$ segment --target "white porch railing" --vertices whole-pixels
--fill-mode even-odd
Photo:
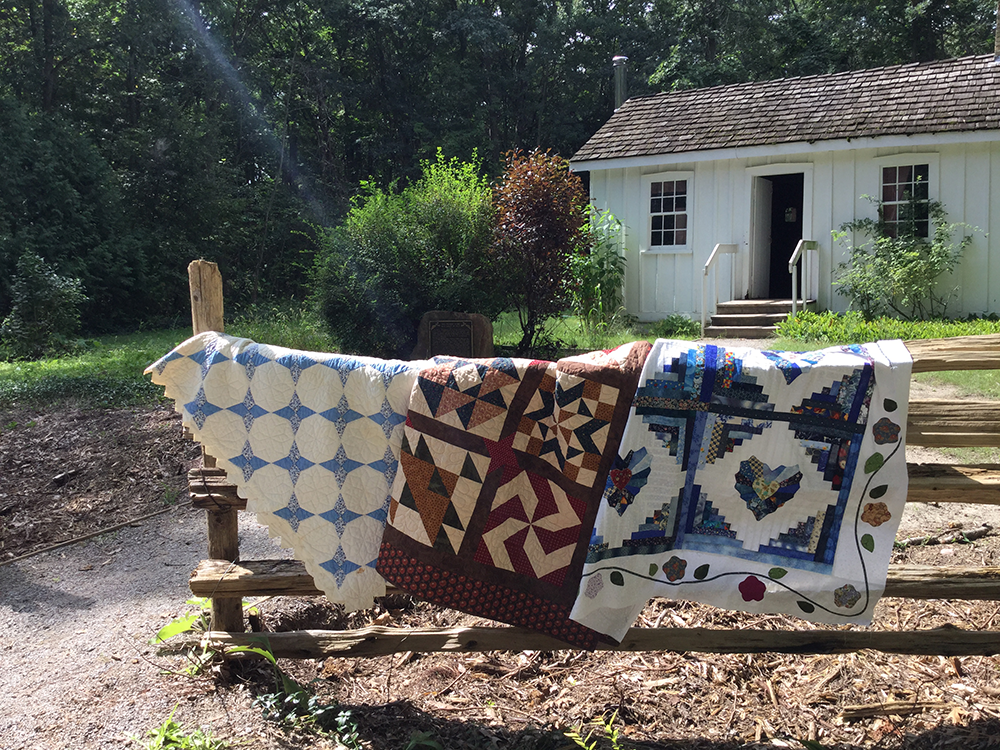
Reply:
[[[716,244],[703,269],[701,315],[701,335],[704,336],[706,326],[707,298],[707,280],[710,269],[714,266],[717,256],[724,254],[736,254],[739,247],[735,244]],[[714,296],[712,304],[713,314],[718,303],[718,271],[713,275],[714,287]],[[735,294],[734,288],[735,282],[731,259],[730,287],[730,300]]]
[[[801,303],[804,310],[810,295],[815,299],[819,289],[813,289],[813,271],[817,269],[818,241],[801,239],[797,244],[788,262],[788,270],[791,275],[792,293],[792,306],[790,318],[796,317],[799,293],[798,276],[796,269],[800,261],[802,262],[802,298]]]

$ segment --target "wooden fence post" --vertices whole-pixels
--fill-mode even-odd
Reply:
[[[224,312],[221,274],[216,263],[196,259],[188,265],[188,269],[192,314],[192,327],[195,335],[208,331],[222,332],[224,328]],[[239,562],[238,529],[238,513],[233,507],[207,511],[208,557],[214,559]],[[212,630],[243,632],[244,624],[241,598],[211,597]],[[216,468],[216,459],[202,451],[204,468]]]

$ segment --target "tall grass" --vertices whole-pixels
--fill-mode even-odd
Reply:
[[[552,316],[546,320],[540,340],[552,342],[551,351],[538,352],[539,356],[557,356],[567,350],[589,350],[608,349],[646,337],[631,327],[623,327],[610,330],[586,326],[579,316]],[[515,347],[523,336],[516,313],[503,313],[493,324],[495,346],[501,350]]]
[[[0,363],[0,408],[70,403],[83,407],[120,407],[154,403],[163,396],[161,387],[152,385],[141,371],[190,335],[190,328],[175,328],[120,336],[106,336],[91,342],[80,354],[31,362]],[[987,320],[906,324],[879,322],[877,327],[862,327],[855,316],[801,314],[792,328],[782,328],[783,338],[768,341],[766,347],[776,350],[808,350],[840,343],[853,343],[889,337],[908,339],[1000,332],[1000,322]],[[336,343],[309,307],[301,303],[286,303],[259,307],[237,313],[226,327],[229,334],[289,348],[317,351],[337,351]],[[553,359],[569,351],[609,349],[638,339],[671,338],[696,338],[698,326],[677,316],[652,324],[636,324],[611,331],[585,327],[578,317],[565,316],[548,319],[545,330],[554,347],[537,355]],[[957,387],[963,395],[1000,400],[1000,373],[993,370],[919,374],[915,379],[933,384],[948,384]],[[494,339],[498,350],[514,347],[522,336],[515,314],[504,314],[494,324]]]
[[[890,339],[910,340],[1000,333],[1000,320],[989,319],[906,321],[883,317],[868,321],[857,311],[843,313],[825,312],[817,313],[805,311],[798,314],[795,318],[782,321],[778,326],[778,336],[784,339],[806,342],[825,342],[831,344],[848,344]]]
[[[336,344],[311,306],[306,303],[289,302],[255,307],[237,314],[231,323],[226,324],[226,332],[230,335],[247,338],[274,346],[278,346],[309,351],[336,351]]]

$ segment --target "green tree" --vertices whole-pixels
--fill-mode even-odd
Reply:
[[[511,302],[518,312],[522,337],[517,347],[520,354],[526,355],[538,346],[546,319],[567,309],[571,301],[572,283],[570,264],[574,252],[586,247],[587,196],[579,177],[569,170],[568,162],[560,157],[536,150],[528,155],[516,150],[508,154],[506,171],[495,191],[497,226],[493,254],[498,264],[510,278]]]
[[[0,182],[0,315],[6,315],[13,305],[9,290],[2,287],[13,275],[16,261],[29,251],[43,257],[59,274],[79,278],[89,299],[82,309],[84,324],[92,330],[120,326],[130,308],[141,307],[146,279],[145,259],[133,243],[126,241],[127,232],[118,189],[112,170],[90,142],[57,117],[26,113],[16,102],[0,99],[0,171],[5,177]]]
[[[492,237],[493,215],[489,182],[479,174],[479,161],[462,162],[439,155],[434,161],[424,160],[422,177],[401,191],[383,189],[370,182],[364,183],[343,225],[321,233],[321,250],[315,270],[316,298],[323,316],[344,351],[368,355],[408,357],[415,344],[419,322],[424,313],[435,309],[496,315],[507,304],[500,281],[487,256]]]

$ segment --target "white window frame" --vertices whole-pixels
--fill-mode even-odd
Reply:
[[[694,171],[672,171],[643,175],[641,183],[641,202],[644,219],[643,224],[644,230],[639,243],[639,249],[642,254],[689,254],[693,252],[693,215]],[[653,182],[686,180],[686,199],[685,214],[687,224],[685,228],[686,234],[686,242],[681,245],[651,245],[651,238],[653,218],[650,191]]]
[[[935,202],[940,201],[940,188],[941,184],[940,171],[940,160],[938,152],[916,152],[910,151],[886,156],[877,157],[872,160],[876,168],[874,179],[873,189],[870,194],[875,198],[877,203],[881,203],[883,183],[883,167],[912,166],[923,164],[928,164],[928,202]],[[933,223],[929,223],[929,236],[933,237],[934,228]]]

